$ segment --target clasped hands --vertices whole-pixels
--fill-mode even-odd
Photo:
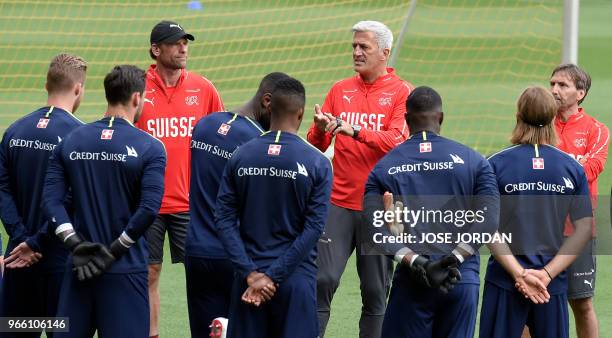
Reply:
[[[266,302],[272,299],[276,292],[278,285],[274,283],[270,277],[263,273],[254,271],[248,275],[247,280],[248,288],[244,292],[241,298],[243,302],[253,305],[257,307]]]
[[[73,250],[73,270],[80,281],[86,281],[98,277],[104,273],[116,259],[109,249],[105,246],[103,244],[83,241],[76,246]]]
[[[520,274],[514,277],[515,281],[515,286],[524,296],[526,298],[530,299],[533,303],[538,304],[548,303],[550,299],[550,295],[547,290],[547,286],[552,280],[548,273],[543,269],[539,270],[533,269],[524,269]]]

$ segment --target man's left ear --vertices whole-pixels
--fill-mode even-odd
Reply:
[[[143,97],[143,93],[138,92],[134,92],[132,95],[132,106],[135,107],[139,107],[139,106],[141,102]]]
[[[260,100],[260,103],[262,107],[267,108],[269,107],[271,100],[272,96],[271,93],[267,93],[263,94]]]
[[[577,91],[577,96],[578,94],[577,98],[579,102],[580,101],[584,99],[586,95],[586,91],[583,89],[581,89]]]
[[[78,97],[79,96],[80,96],[84,89],[84,88],[83,84],[79,82],[80,83],[76,83],[74,87],[74,95]]]
[[[444,113],[442,112],[440,112],[439,123],[441,126],[443,123],[444,117]]]
[[[389,59],[391,50],[388,48],[384,48],[383,50],[383,54],[385,58],[386,59],[388,60]]]
[[[303,118],[304,112],[304,108],[301,108],[298,114],[298,120],[301,122]]]

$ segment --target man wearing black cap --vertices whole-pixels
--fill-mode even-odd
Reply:
[[[150,323],[150,336],[154,337],[158,336],[158,321],[160,302],[158,285],[163,257],[163,246],[166,229],[169,235],[172,263],[184,262],[184,246],[187,226],[189,222],[189,185],[190,169],[189,144],[193,128],[198,120],[209,113],[224,110],[223,104],[216,89],[210,81],[199,75],[185,70],[188,54],[188,42],[194,40],[194,36],[186,32],[180,24],[170,21],[160,21],[151,31],[149,55],[156,61],[147,71],[144,105],[141,117],[136,125],[162,141],[167,151],[167,166],[165,174],[165,190],[160,211],[155,221],[146,234],[149,250],[149,294],[151,318]]]

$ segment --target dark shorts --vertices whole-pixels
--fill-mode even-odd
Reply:
[[[275,295],[270,301],[258,307],[246,304],[241,301],[242,294],[247,288],[246,280],[234,279],[229,317],[227,338],[317,338],[319,330],[318,325],[316,303],[316,277],[308,275],[300,271],[295,271],[279,286]]]
[[[86,338],[93,337],[96,330],[98,338],[148,338],[149,331],[148,273],[144,272],[119,274],[106,273],[95,279],[83,282],[77,280],[76,276],[69,268],[64,277],[58,308],[57,316],[70,318],[70,332],[58,332],[54,338]]]
[[[234,279],[234,272],[232,264],[229,259],[211,259],[188,256],[185,259],[186,284],[189,321],[192,338],[208,338],[210,333],[209,326],[216,317],[228,317]]]
[[[499,287],[487,281],[484,288],[480,319],[479,338],[520,338],[526,324],[532,337],[553,338],[564,338],[569,337],[569,315],[567,303],[567,297],[564,293],[552,295],[548,303],[536,305],[516,290],[507,290]]]
[[[383,323],[381,337],[388,338],[420,337],[443,338],[473,338],[474,334],[478,307],[479,284],[457,284],[448,294],[444,294],[438,290],[423,286],[413,281],[408,275],[409,273],[405,267],[398,267],[393,283]]]
[[[170,250],[172,263],[177,263],[184,262],[185,250],[185,240],[188,226],[190,219],[189,211],[184,213],[168,214],[159,214],[154,221],[145,234],[146,239],[149,251],[149,264],[161,264],[163,260],[164,245],[165,235],[167,230],[170,243]]]
[[[35,265],[31,267],[15,269],[6,269],[4,272],[4,277],[1,281],[0,292],[0,317],[55,317],[57,309],[60,291],[65,272],[46,272],[40,271],[40,267]],[[22,338],[35,337],[37,338],[41,336],[41,332],[19,333],[6,333],[0,332],[0,338],[5,338],[18,337]],[[54,333],[46,333],[47,337],[52,338]]]
[[[590,240],[582,252],[567,270],[568,278],[568,289],[567,296],[569,300],[590,298],[594,297],[596,276],[596,256],[594,255],[595,249],[595,240]]]

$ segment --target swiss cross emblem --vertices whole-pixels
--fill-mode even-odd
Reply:
[[[41,128],[42,129],[46,128],[49,122],[49,119],[45,118],[40,118],[37,124],[37,128]]]
[[[187,96],[186,98],[185,96],[185,101],[186,105],[190,106],[195,105],[199,105],[198,98],[198,96]]]
[[[222,135],[227,135],[231,127],[230,125],[223,123],[219,128],[217,132]]]
[[[276,156],[280,155],[281,147],[281,145],[275,144],[270,144],[268,150],[268,155],[272,155]]]
[[[577,147],[586,147],[587,145],[586,139],[584,138],[578,138],[574,140],[574,145]]]
[[[110,129],[104,129],[103,131],[102,129],[101,138],[103,140],[111,140],[113,135],[114,130]]]
[[[391,98],[389,97],[381,97],[379,100],[379,105],[382,106],[391,106]]]
[[[421,142],[420,145],[420,153],[431,152],[432,150],[431,142]]]
[[[542,158],[532,158],[532,165],[533,169],[544,169],[544,159]]]

